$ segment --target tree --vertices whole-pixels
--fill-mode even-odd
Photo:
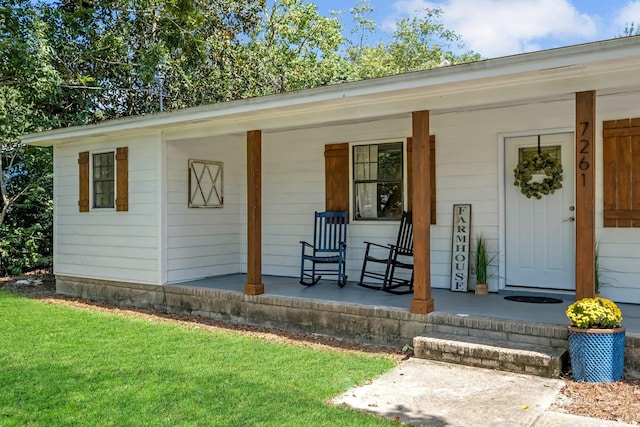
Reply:
[[[52,170],[51,151],[45,148],[35,147],[26,147],[17,139],[20,135],[40,129],[41,124],[28,101],[15,86],[0,86],[0,274],[11,272],[18,272],[24,268],[38,264],[51,255],[52,249]]]
[[[250,34],[250,38],[243,51],[243,60],[246,64],[246,96],[253,96],[297,90],[345,81],[349,72],[348,62],[339,54],[339,49],[345,40],[341,34],[342,27],[338,18],[320,16],[316,5],[302,0],[274,0],[271,8],[265,10],[261,22]]]
[[[93,113],[92,121],[149,113],[158,111],[161,90],[165,108],[169,110],[232,99],[243,95],[242,88],[236,90],[239,63],[237,59],[238,50],[247,32],[257,25],[265,0],[240,0],[224,2],[212,2],[204,0],[111,0],[98,2],[73,0],[62,0],[48,15],[49,36],[59,59],[55,66],[64,72],[66,78],[82,86],[93,86],[97,89],[89,94],[90,109]]]
[[[378,30],[377,24],[372,18],[374,9],[370,4],[368,0],[360,0],[354,7],[350,8],[350,11],[354,25],[351,31],[351,38],[347,40],[346,56],[348,61],[353,64],[359,64],[364,51],[371,46],[370,39]]]
[[[59,124],[53,115],[48,114],[49,100],[55,96],[51,89],[57,80],[55,73],[48,65],[50,52],[42,37],[44,26],[38,13],[25,1],[0,2],[0,273],[15,272],[35,264],[51,253],[52,240],[51,177],[51,161],[50,150],[33,147],[28,149],[18,139],[22,134],[40,131]],[[34,106],[39,102],[43,105],[42,110]]]
[[[633,22],[629,23],[626,23],[625,28],[623,32],[619,37],[625,37],[636,36],[640,35],[640,25],[637,24]]]
[[[458,55],[451,49],[460,50],[464,49],[464,45],[461,41],[461,37],[452,31],[445,28],[441,22],[442,10],[437,8],[433,9],[425,9],[422,14],[417,14],[411,18],[405,18],[397,22],[395,30],[388,43],[380,42],[374,46],[363,44],[363,32],[375,32],[375,27],[372,21],[367,17],[373,10],[366,1],[359,6],[351,10],[359,37],[356,42],[352,41],[347,52],[349,58],[353,63],[355,70],[356,78],[360,79],[377,77],[427,69],[446,64],[454,64],[479,60],[481,56],[471,50]]]

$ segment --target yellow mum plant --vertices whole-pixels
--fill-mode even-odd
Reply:
[[[584,298],[570,305],[565,313],[571,322],[571,326],[583,329],[592,328],[608,329],[620,327],[623,319],[621,311],[614,302],[608,299],[598,297],[596,298]]]

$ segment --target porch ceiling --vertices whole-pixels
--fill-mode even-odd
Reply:
[[[25,143],[37,145],[53,145],[73,141],[80,138],[112,136],[134,130],[157,132],[161,129],[166,140],[205,135],[220,135],[245,132],[254,129],[260,129],[264,132],[293,128],[316,126],[321,124],[365,121],[377,118],[409,115],[413,111],[430,110],[432,115],[456,111],[474,110],[499,106],[573,98],[575,92],[594,90],[600,95],[619,92],[640,90],[637,77],[640,70],[640,36],[614,40],[452,66],[419,72],[276,95],[230,102],[183,110],[111,121],[91,126],[62,129],[22,137]]]

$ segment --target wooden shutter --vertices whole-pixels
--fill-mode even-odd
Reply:
[[[640,118],[631,119],[603,121],[603,172],[604,226],[621,228],[628,227],[640,227]]]
[[[89,152],[80,152],[78,157],[79,173],[79,199],[78,204],[79,208],[79,212],[89,212],[89,166]]]
[[[430,187],[431,210],[430,215],[431,216],[430,221],[431,224],[436,224],[436,163],[435,159],[436,151],[436,140],[435,135],[430,135],[430,174],[431,178]],[[413,175],[412,152],[412,139],[410,136],[407,140],[407,190],[407,207],[408,211],[412,211],[413,187]]]
[[[338,144],[329,144],[325,146],[325,198],[326,200],[325,207],[327,211],[348,211],[349,205],[349,187],[350,183],[349,174],[349,143],[340,143]]]
[[[116,175],[117,179],[116,186],[116,211],[128,211],[128,147],[118,147],[116,153]]]

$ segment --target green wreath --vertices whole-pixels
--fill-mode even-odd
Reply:
[[[537,199],[541,199],[543,195],[553,194],[556,189],[562,188],[562,176],[563,170],[561,165],[557,164],[555,160],[547,153],[540,153],[533,156],[529,159],[525,159],[520,162],[514,170],[515,181],[514,185],[520,188],[522,194],[529,198],[534,197]],[[530,182],[534,173],[539,171],[543,171],[546,177],[542,182]]]

